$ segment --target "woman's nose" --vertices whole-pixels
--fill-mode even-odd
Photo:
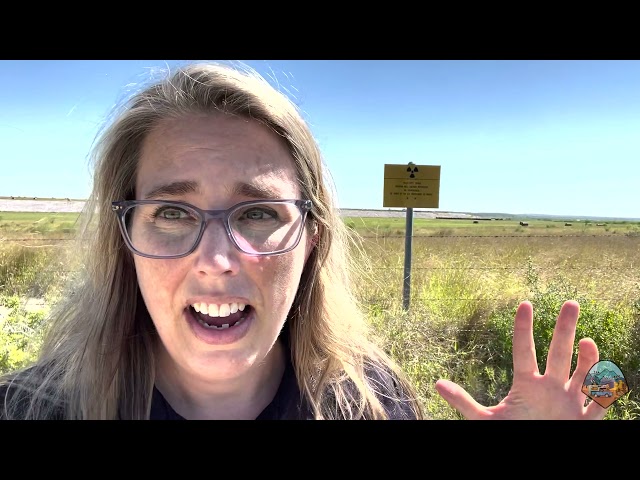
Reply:
[[[239,252],[235,246],[226,229],[222,220],[218,219],[210,219],[205,226],[200,242],[194,253],[197,257],[196,261],[196,265],[199,270],[207,273],[216,274],[227,272],[237,272],[239,267]]]

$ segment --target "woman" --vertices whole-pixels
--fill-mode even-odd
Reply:
[[[328,187],[319,147],[295,106],[254,72],[215,64],[198,64],[185,67],[134,96],[102,133],[94,151],[95,169],[94,189],[85,209],[87,230],[85,276],[66,303],[56,307],[37,364],[4,379],[2,416],[6,418],[122,419],[386,419],[421,419],[425,416],[414,389],[399,367],[369,339],[367,323],[350,292],[348,237]],[[549,358],[556,376],[536,376],[531,324],[531,305],[525,302],[518,309],[514,339],[514,389],[498,407],[481,407],[452,382],[441,381],[435,386],[447,401],[469,418],[526,418],[546,414],[560,417],[603,418],[593,405],[582,407],[582,393],[566,389],[578,308],[574,301],[564,305],[558,321],[563,339],[553,339]],[[593,340],[583,339],[575,381],[580,382],[598,356]],[[535,402],[528,396],[542,385],[556,389],[562,397],[538,393]],[[551,413],[544,403],[561,404]]]

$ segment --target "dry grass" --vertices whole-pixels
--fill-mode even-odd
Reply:
[[[496,355],[503,358],[493,365],[485,359],[487,345],[511,334],[498,330],[492,318],[509,316],[517,303],[526,299],[573,295],[581,297],[586,314],[597,316],[599,311],[619,319],[612,333],[633,342],[627,349],[633,353],[624,356],[618,364],[626,375],[632,392],[611,407],[607,418],[640,418],[640,398],[635,389],[640,380],[637,370],[640,347],[637,333],[640,322],[640,271],[639,266],[640,236],[634,234],[566,235],[560,229],[556,235],[532,236],[520,233],[513,235],[467,235],[466,231],[451,229],[446,234],[417,236],[413,238],[411,272],[410,310],[403,310],[404,235],[372,236],[370,230],[363,230],[362,254],[354,250],[360,256],[361,276],[356,286],[358,295],[383,345],[403,366],[417,385],[424,404],[433,418],[460,418],[459,414],[443,403],[432,386],[438,378],[454,379],[486,404],[496,403],[507,393],[511,380],[508,364],[511,357],[509,350]],[[569,285],[571,293],[557,288],[558,284]],[[615,333],[615,328],[635,331],[628,334]]]
[[[515,305],[562,280],[591,307],[596,306],[619,320],[620,328],[634,331],[627,337],[636,342],[640,319],[640,228],[634,224],[604,226],[584,225],[580,229],[562,228],[552,223],[534,223],[527,229],[514,224],[470,225],[453,222],[415,223],[411,268],[411,308],[406,312],[403,307],[403,281],[405,254],[404,222],[349,219],[347,224],[362,236],[361,250],[353,249],[353,255],[360,269],[356,278],[355,290],[382,344],[400,363],[415,383],[425,407],[433,418],[461,418],[435,392],[433,385],[438,378],[453,379],[488,402],[499,400],[510,384],[508,367],[487,360],[487,347],[508,336],[508,331],[501,331],[495,318],[508,318]],[[15,305],[15,298],[39,297],[54,301],[77,267],[77,258],[69,248],[75,225],[74,215],[61,217],[47,214],[8,217],[0,212],[0,236],[6,240],[0,247],[0,299],[13,298],[5,305]],[[636,390],[640,344],[633,343],[628,354],[619,365],[626,374],[625,366],[635,365],[628,378],[631,393],[610,409],[610,418],[640,418],[640,403]],[[506,342],[496,356],[511,360]]]
[[[496,301],[506,302],[525,299],[524,275],[531,263],[540,273],[540,280],[546,283],[560,276],[595,300],[615,305],[636,300],[639,294],[640,282],[640,237],[611,235],[603,236],[511,237],[452,237],[418,237],[413,240],[411,268],[411,297],[417,302],[433,289],[434,282],[442,282],[454,275],[464,275],[465,281],[477,284],[469,293],[473,297],[480,299],[491,293]],[[360,285],[360,297],[367,303],[390,302],[401,302],[404,271],[404,238],[384,238],[366,238],[363,242],[365,252],[374,262],[367,268],[368,280]]]

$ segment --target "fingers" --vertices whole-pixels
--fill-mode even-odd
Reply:
[[[484,413],[484,407],[474,400],[468,392],[453,382],[446,380],[438,380],[435,385],[437,391],[449,404],[451,406],[462,414],[466,419],[473,420],[481,419],[487,417]]]
[[[513,355],[514,379],[523,375],[527,375],[539,373],[537,363],[533,332],[533,308],[530,302],[524,300],[518,307],[515,317],[513,340]]]
[[[575,334],[579,313],[579,305],[576,301],[570,300],[565,302],[562,306],[556,322],[553,335],[548,354],[545,375],[553,378],[565,384],[569,379]]]
[[[580,391],[587,375],[589,371],[599,360],[599,352],[596,343],[590,338],[584,338],[579,341],[579,350],[576,368],[571,378],[570,390]],[[596,402],[591,402],[588,406],[585,411],[584,419],[591,420],[601,420],[606,416],[607,410]]]
[[[579,343],[579,350],[576,367],[571,378],[571,388],[573,389],[580,390],[589,371],[599,359],[599,352],[596,343],[590,338],[582,338]]]

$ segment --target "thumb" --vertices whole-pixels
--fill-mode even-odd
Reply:
[[[473,398],[466,390],[455,383],[448,380],[441,380],[436,381],[435,389],[448,404],[462,414],[466,419],[473,420],[477,420],[486,417],[483,415],[484,407],[477,402]]]

